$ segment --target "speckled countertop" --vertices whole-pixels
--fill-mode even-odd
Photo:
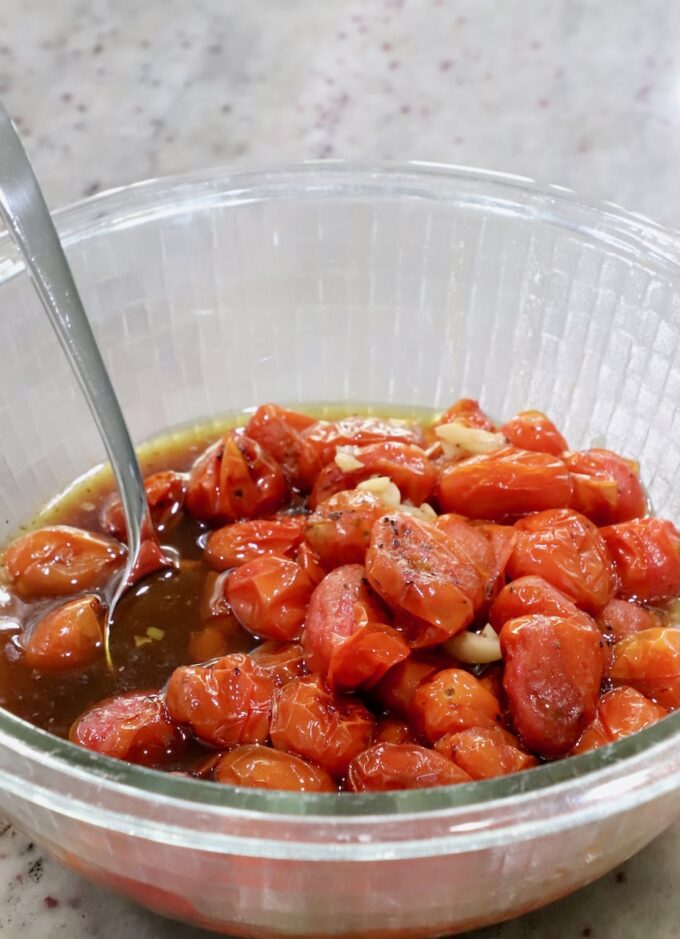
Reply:
[[[659,0],[531,0],[259,0],[247,4],[236,0],[91,0],[4,0],[0,6],[0,94],[21,129],[51,205],[56,207],[104,189],[148,177],[228,162],[255,163],[323,157],[415,159],[462,163],[513,172],[570,186],[594,198],[614,201],[680,228],[680,4]],[[198,939],[202,932],[161,920],[63,870],[11,828],[0,826],[0,936],[33,939],[63,935],[78,939]],[[624,867],[564,901],[515,922],[476,934],[481,939],[579,939],[669,939],[680,936],[680,826],[674,827]]]

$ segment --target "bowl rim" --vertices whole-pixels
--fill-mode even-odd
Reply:
[[[222,167],[156,178],[106,190],[53,213],[66,246],[111,230],[186,211],[190,203],[196,210],[226,198],[231,204],[282,197],[317,196],[325,192],[338,196],[377,196],[469,200],[472,205],[494,205],[616,245],[621,250],[634,252],[678,276],[680,269],[680,233],[612,203],[586,200],[567,187],[540,183],[528,177],[463,166],[428,162],[365,162],[322,160],[256,168]],[[680,740],[680,710],[637,734],[600,749],[509,776],[462,785],[385,793],[338,794],[286,793],[226,786],[175,776],[104,757],[52,735],[0,708],[0,743],[65,775],[107,788],[116,787],[203,810],[284,818],[335,818],[344,821],[419,816],[523,802],[542,792],[568,788],[585,779],[605,781],[651,751],[669,758],[673,743]],[[23,272],[23,266],[7,233],[0,235],[0,285]],[[680,785],[680,777],[644,792],[635,789],[635,804]],[[610,812],[620,810],[621,802],[611,799]],[[0,771],[0,777],[11,783],[11,773]]]

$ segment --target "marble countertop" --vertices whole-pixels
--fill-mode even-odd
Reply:
[[[680,228],[680,5],[661,0],[617,0],[617,4],[570,0],[337,0],[262,0],[248,5],[237,0],[164,0],[103,2],[6,0],[0,6],[0,95],[21,129],[51,206],[56,207],[105,189],[143,178],[224,163],[262,163],[325,157],[433,160],[503,170],[569,186],[592,198],[612,201]],[[31,939],[63,935],[78,939],[198,939],[202,932],[161,920],[63,870],[12,828],[0,826],[0,937]],[[680,936],[680,827],[673,828],[620,869],[562,902],[511,923],[475,934],[486,939],[588,939],[669,939]]]

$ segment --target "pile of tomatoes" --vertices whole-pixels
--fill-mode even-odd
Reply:
[[[206,525],[203,556],[210,595],[205,632],[194,644],[195,658],[172,672],[164,688],[127,692],[99,702],[71,727],[71,740],[101,753],[154,767],[175,769],[188,747],[205,749],[186,771],[219,783],[305,791],[402,789],[465,782],[521,771],[553,759],[603,746],[653,723],[680,705],[680,632],[673,620],[673,601],[680,592],[680,535],[671,522],[648,515],[636,464],[602,448],[573,452],[545,414],[527,410],[498,428],[473,400],[462,399],[431,425],[369,417],[320,420],[270,404],[259,407],[245,428],[230,431],[199,456],[188,474],[164,471],[145,481],[152,522],[135,578],[174,561],[165,556],[157,533],[184,512]],[[20,653],[35,671],[81,670],[102,655],[103,609],[95,591],[125,559],[125,526],[119,503],[109,500],[102,508],[100,534],[56,525],[31,532],[11,544],[3,557],[8,588],[27,603],[63,597],[21,634]],[[251,652],[211,656],[210,618],[229,615],[260,642]]]

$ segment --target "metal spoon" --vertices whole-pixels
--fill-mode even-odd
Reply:
[[[148,514],[142,476],[128,429],[73,278],[72,273],[34,173],[14,125],[4,107],[0,103],[0,212],[22,256],[47,316],[55,331],[87,402],[110,460],[121,499],[128,534],[128,551],[125,568],[103,591],[107,609],[105,645],[108,657],[108,634],[111,615],[127,584],[140,552],[142,530]]]

